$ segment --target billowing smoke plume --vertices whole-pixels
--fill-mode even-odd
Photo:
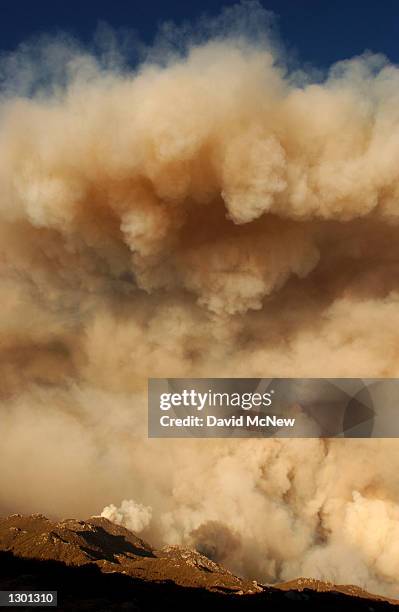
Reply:
[[[1,511],[41,512],[57,516],[98,514],[104,506],[131,499],[135,502],[108,507],[108,516],[138,529],[155,544],[179,543],[204,549],[236,571],[268,582],[304,575],[359,584],[376,591],[398,594],[399,443],[395,440],[149,440],[146,436],[146,377],[399,376],[399,164],[399,70],[380,56],[367,55],[335,65],[324,79],[284,68],[284,59],[267,34],[249,40],[222,18],[222,32],[212,25],[212,38],[184,44],[182,52],[160,42],[133,71],[124,63],[114,43],[99,59],[65,41],[46,41],[34,51],[45,72],[37,65],[29,45],[2,61],[3,87],[0,110],[0,317]],[[252,4],[234,10],[239,24],[243,21],[240,11],[254,10],[259,23],[260,8]]]
[[[150,523],[152,514],[151,508],[136,503],[132,500],[123,500],[120,507],[118,508],[113,504],[111,504],[102,511],[101,516],[104,517],[117,524],[126,526],[129,529],[137,533],[139,533],[145,529]]]

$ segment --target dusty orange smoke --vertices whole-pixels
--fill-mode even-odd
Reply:
[[[235,570],[267,581],[306,575],[342,583],[353,582],[375,591],[398,592],[399,551],[391,543],[397,541],[399,444],[395,440],[337,441],[308,440],[176,441],[146,439],[146,377],[151,376],[376,376],[397,376],[399,345],[398,272],[399,70],[371,56],[342,63],[324,83],[297,85],[277,67],[273,53],[235,39],[217,39],[192,48],[187,57],[172,60],[164,67],[146,64],[132,74],[97,70],[95,62],[83,58],[67,88],[44,98],[3,96],[0,111],[0,388],[2,434],[0,483],[2,511],[40,512],[64,516],[97,513],[112,502],[108,515],[149,533],[154,542],[198,544],[212,540],[216,553]]]

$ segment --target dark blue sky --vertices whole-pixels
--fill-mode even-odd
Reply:
[[[301,60],[323,68],[336,61],[361,53],[366,49],[376,52],[383,52],[393,61],[399,63],[399,0],[261,0],[264,7],[275,12],[278,17],[280,31],[283,41],[296,51]],[[11,50],[28,37],[44,32],[51,33],[61,29],[69,31],[84,41],[89,40],[99,21],[105,21],[114,27],[132,28],[138,31],[142,39],[147,43],[151,41],[160,23],[165,20],[172,20],[179,24],[184,20],[196,18],[205,12],[215,16],[222,7],[236,3],[230,0],[24,0],[0,0],[0,47],[4,50]]]

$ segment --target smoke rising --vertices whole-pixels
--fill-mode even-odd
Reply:
[[[136,529],[156,544],[196,545],[238,572],[266,582],[304,576],[362,585],[373,591],[398,595],[399,551],[395,545],[399,511],[399,445],[397,440],[149,440],[146,436],[146,377],[156,377],[397,377],[399,372],[399,244],[397,240],[399,213],[399,70],[382,57],[368,54],[334,65],[324,79],[285,67],[285,55],[270,33],[270,18],[251,2],[212,22],[198,40],[190,28],[179,31],[180,48],[169,48],[170,25],[137,66],[130,69],[115,46],[94,55],[65,38],[23,48],[1,61],[2,87],[0,110],[0,403],[2,435],[0,484],[2,512],[41,512],[57,516],[97,514],[106,505],[106,516]],[[239,23],[267,25],[265,32],[249,38]]]
[[[136,503],[132,500],[123,500],[119,509],[113,504],[111,504],[102,511],[101,516],[106,518],[119,525],[123,525],[136,533],[139,533],[148,526],[151,520],[151,508]]]

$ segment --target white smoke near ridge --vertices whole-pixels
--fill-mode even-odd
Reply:
[[[235,571],[267,582],[305,575],[359,586],[397,596],[399,552],[395,545],[399,507],[399,445],[397,440],[153,440],[146,436],[146,377],[399,376],[398,220],[399,216],[399,70],[379,56],[367,55],[335,65],[324,80],[286,72],[280,48],[268,35],[242,36],[239,24],[270,23],[255,2],[233,9],[234,28],[220,17],[191,45],[181,32],[182,53],[161,41],[132,72],[114,47],[99,58],[65,40],[48,42],[36,52],[46,60],[43,70],[25,47],[0,63],[3,85],[0,109],[0,408],[2,432],[0,485],[2,512],[42,512],[55,516],[94,514],[106,506],[109,517],[133,527],[155,544],[179,543],[209,550]]]
[[[149,524],[151,520],[152,512],[151,508],[138,504],[132,500],[123,500],[119,508],[117,508],[113,503],[103,509],[101,516],[119,525],[122,525],[135,532],[139,533],[145,529]]]

